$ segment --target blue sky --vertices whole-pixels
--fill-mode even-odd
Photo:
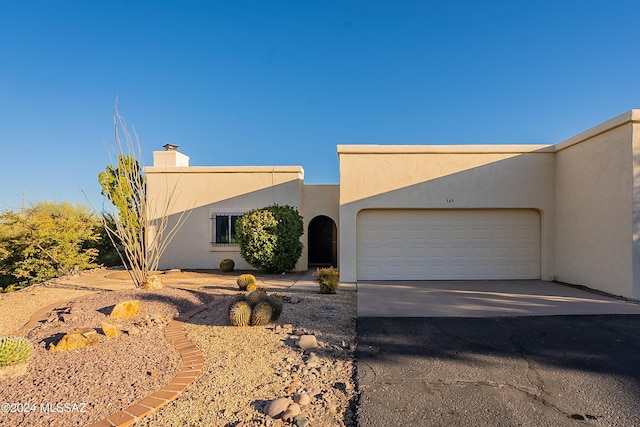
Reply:
[[[443,1],[320,0],[130,1],[0,1],[0,209],[17,209],[21,204],[47,200],[84,203],[83,189],[94,203],[101,203],[96,176],[110,161],[115,97],[119,97],[119,111],[138,132],[146,164],[151,165],[151,153],[166,143],[178,144],[194,165],[303,165],[306,183],[338,183],[337,144],[553,144],[640,105],[640,4],[637,0]]]

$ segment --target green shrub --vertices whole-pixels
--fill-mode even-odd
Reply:
[[[29,362],[32,356],[33,348],[32,344],[26,339],[22,337],[4,337],[0,339],[0,368]]]
[[[247,212],[236,222],[236,235],[238,239],[240,250],[240,255],[253,267],[268,273],[279,273],[293,270],[302,253],[303,245],[300,239],[303,233],[303,220],[296,208],[291,206],[272,205],[264,208]]]
[[[79,270],[96,268],[95,260],[99,250],[92,246],[99,239],[98,230],[98,221],[83,206],[66,203],[40,202],[30,207],[26,207],[17,212],[7,211],[0,213],[0,273],[6,277],[11,275],[16,282],[29,284],[38,283]]]
[[[333,267],[328,267],[326,268],[318,268],[313,274],[317,279],[320,286],[320,293],[325,294],[335,294],[339,285],[339,270]]]
[[[219,267],[222,272],[231,272],[233,271],[235,267],[235,262],[231,259],[228,258],[224,259],[220,262]]]

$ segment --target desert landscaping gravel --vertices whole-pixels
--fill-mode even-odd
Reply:
[[[163,426],[184,425],[233,426],[237,427],[282,425],[345,426],[355,425],[354,407],[356,396],[353,359],[356,311],[356,292],[339,290],[337,295],[323,295],[290,287],[301,275],[258,277],[258,283],[270,293],[278,292],[285,301],[283,314],[277,322],[261,327],[231,327],[227,315],[228,300],[238,291],[235,281],[236,275],[179,272],[161,276],[167,288],[153,291],[136,290],[128,286],[126,273],[93,272],[100,280],[93,283],[89,277],[29,288],[9,294],[0,294],[0,335],[24,335],[35,345],[34,356],[25,375],[0,381],[0,403],[22,404],[22,413],[0,411],[0,426],[79,426],[98,421],[121,410],[158,390],[172,379],[181,367],[180,356],[164,337],[164,328],[177,313],[183,314],[195,308],[206,308],[186,321],[185,333],[203,352],[205,363],[203,375],[186,389],[180,397],[135,425]],[[100,344],[67,352],[50,352],[46,349],[65,333],[79,327],[93,327],[100,335]],[[298,399],[304,395],[297,416],[285,421],[264,415],[265,404],[274,399],[288,397]],[[107,317],[111,308],[121,300],[137,299],[141,301],[140,313],[134,319],[113,321]],[[111,339],[101,334],[100,320],[117,324],[124,332],[120,337]],[[53,304],[43,320],[27,330],[23,327],[33,312]],[[314,335],[319,347],[304,351],[297,345],[301,335]],[[35,409],[24,413],[28,404]]]
[[[353,380],[354,368],[353,359],[355,324],[355,291],[340,291],[336,296],[297,292],[281,292],[286,302],[278,324],[265,327],[229,327],[226,315],[228,300],[224,300],[190,319],[186,326],[187,336],[199,346],[205,357],[204,375],[193,384],[175,401],[162,408],[155,414],[143,420],[142,425],[223,426],[241,427],[282,425],[355,426],[354,411],[356,392]],[[310,397],[310,403],[302,406],[297,420],[289,423],[267,417],[263,412],[265,404],[274,399],[306,394]],[[319,348],[304,351],[297,345],[300,335],[315,335]]]

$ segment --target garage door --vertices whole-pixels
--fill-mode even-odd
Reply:
[[[359,280],[464,280],[540,279],[540,217],[537,211],[531,210],[366,210],[359,213],[357,219],[357,271]]]

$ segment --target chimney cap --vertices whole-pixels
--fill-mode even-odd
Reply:
[[[173,145],[175,144],[166,143],[168,144],[163,145],[163,149],[164,147],[166,151],[177,151],[178,145]]]

